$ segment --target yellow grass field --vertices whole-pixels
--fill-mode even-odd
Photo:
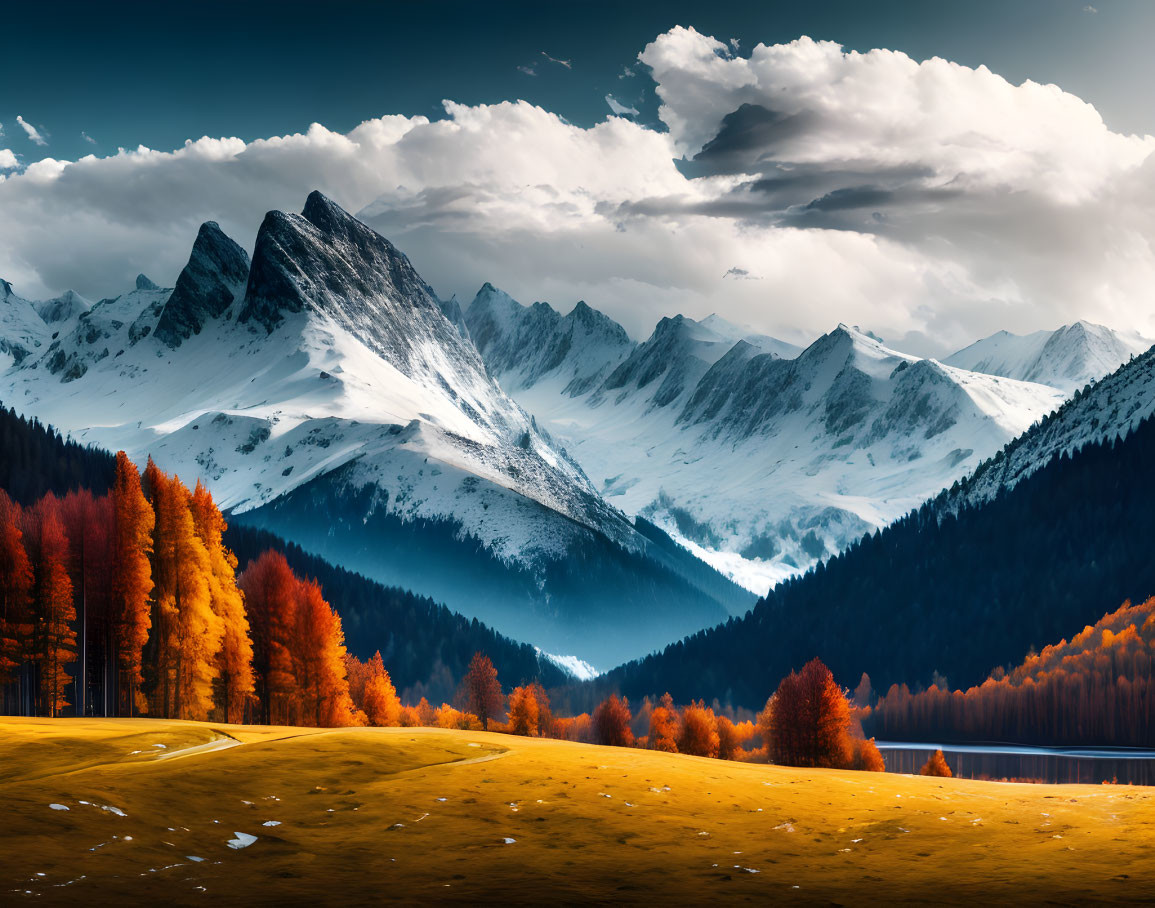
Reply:
[[[313,729],[244,727],[150,720],[48,720],[0,718],[0,904],[375,904],[383,902],[672,903],[750,901],[842,903],[1132,902],[1155,899],[1155,791],[1141,788],[1005,784],[775,767],[482,733],[423,729]]]

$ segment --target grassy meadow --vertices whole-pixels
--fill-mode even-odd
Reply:
[[[0,718],[0,903],[319,904],[497,900],[508,903],[764,901],[810,903],[1130,902],[1155,899],[1155,789],[1011,784],[758,765],[486,733],[420,728],[316,729],[217,725],[175,721]]]

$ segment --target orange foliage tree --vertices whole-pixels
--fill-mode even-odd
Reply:
[[[681,753],[705,757],[718,757],[720,748],[720,738],[717,728],[717,722],[713,709],[705,707],[703,700],[691,703],[682,710],[680,729],[677,749]]]
[[[835,682],[829,669],[818,659],[813,659],[805,665],[801,672],[793,672],[782,681],[760,718],[760,725],[769,759],[777,763],[800,766],[843,767],[849,764],[852,754],[849,732],[850,723],[849,706],[842,691]]]
[[[227,525],[206,487],[198,480],[191,498],[190,505],[194,528],[206,550],[209,567],[208,579],[211,607],[220,622],[222,630],[221,644],[215,659],[217,688],[214,699],[225,722],[243,719],[245,707],[254,690],[252,665],[253,647],[243,596],[236,582],[237,559],[223,543],[223,534]]]
[[[631,716],[628,699],[612,694],[595,708],[591,720],[593,742],[602,745],[628,747],[634,744],[634,736],[631,727]]]
[[[488,656],[478,652],[473,657],[468,671],[462,683],[458,698],[464,710],[477,716],[481,723],[483,729],[488,729],[489,720],[498,716],[503,710],[504,700],[496,669]]]
[[[941,749],[937,749],[928,759],[921,769],[920,774],[925,776],[946,777],[948,778],[954,776],[944,757],[943,753]]]
[[[213,684],[218,672],[216,657],[224,634],[223,622],[213,610],[209,578],[211,571],[209,555],[195,528],[191,510],[191,494],[177,476],[170,477],[158,469],[150,457],[145,472],[145,487],[155,511],[153,574],[154,584],[152,627],[148,648],[152,692],[149,712],[166,717],[205,720],[213,706]]]
[[[379,650],[368,661],[362,662],[350,653],[345,657],[350,692],[354,705],[363,713],[368,724],[373,726],[390,727],[402,725],[416,726],[422,724],[415,714],[403,718],[403,706],[385,666]]]
[[[658,705],[653,707],[650,712],[649,731],[647,741],[649,749],[674,753],[678,752],[678,745],[677,741],[679,732],[677,711],[670,694],[666,692],[662,697]]]
[[[69,552],[58,499],[50,493],[22,513],[22,530],[33,571],[30,652],[38,678],[40,715],[55,717],[68,703],[64,693],[71,680],[65,667],[76,659],[76,634],[71,623],[76,617],[73,605],[73,591],[67,568]]]
[[[113,489],[112,600],[109,606],[106,644],[111,658],[115,659],[116,671],[112,673],[116,690],[111,698],[117,704],[116,711],[123,715],[131,715],[145,705],[142,693],[142,654],[151,628],[150,597],[153,587],[150,556],[153,550],[154,511],[143,493],[139,473],[133,464],[121,450],[116,457],[116,473]]]
[[[268,724],[287,721],[289,702],[295,694],[296,685],[289,643],[295,620],[294,614],[296,579],[282,554],[269,550],[250,563],[238,580],[244,594],[252,633],[255,688],[259,706],[259,721]]]
[[[30,656],[29,647],[32,635],[31,598],[34,582],[32,567],[25,550],[21,528],[21,510],[5,493],[0,489],[0,684],[5,687],[5,712],[21,712],[20,691],[7,689],[14,683],[17,668]]]

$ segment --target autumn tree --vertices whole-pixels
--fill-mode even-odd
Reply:
[[[139,473],[134,465],[121,450],[116,457],[116,472],[113,490],[112,600],[109,605],[106,647],[117,666],[112,678],[116,693],[111,699],[120,714],[131,714],[143,707],[142,684],[142,656],[151,625],[150,598],[153,586],[150,556],[153,551],[154,511],[143,493]]]
[[[0,489],[0,686],[13,687],[17,669],[30,657],[30,645],[32,634],[31,598],[34,581],[32,567],[27,555],[20,526],[21,522],[20,508]],[[19,691],[6,691],[6,712],[21,712]]]
[[[253,646],[242,594],[236,582],[237,559],[223,543],[223,535],[227,525],[206,487],[198,480],[191,498],[190,505],[195,530],[207,553],[209,568],[208,579],[211,607],[221,625],[222,632],[221,645],[215,659],[217,690],[214,698],[225,722],[243,720],[245,705],[254,691],[253,672]]]
[[[168,477],[149,458],[145,474],[145,485],[151,497],[155,515],[153,572],[154,584],[152,632],[149,644],[153,677],[153,711],[165,717],[205,720],[213,705],[213,683],[217,675],[217,658],[224,632],[223,622],[213,610],[209,579],[211,571],[209,554],[196,532],[191,510],[191,494],[177,476]]]
[[[283,554],[268,549],[248,565],[238,581],[244,594],[252,633],[255,682],[261,722],[271,725],[274,721],[285,722],[289,703],[296,694],[296,682],[289,642],[295,624],[296,580]]]
[[[705,757],[718,757],[720,742],[714,711],[704,705],[702,700],[688,704],[682,711],[677,748],[681,753]]]
[[[537,692],[532,685],[515,687],[511,692],[509,698],[509,733],[524,736],[537,736],[541,734],[542,724],[542,719]]]
[[[857,771],[880,772],[885,772],[885,763],[881,754],[875,743],[874,738],[868,739],[853,739],[852,744],[852,752],[850,768]]]
[[[921,769],[920,774],[926,776],[932,776],[949,778],[954,775],[946,761],[941,749],[937,749],[928,759]]]
[[[799,672],[793,672],[782,681],[760,718],[760,725],[769,759],[777,763],[800,766],[841,767],[848,765],[851,755],[849,704],[828,668],[819,659],[813,659]]]
[[[87,489],[70,491],[62,500],[60,508],[69,550],[68,569],[73,588],[78,634],[75,689],[77,715],[88,714],[89,662],[90,649],[102,654],[101,638],[108,615],[111,597],[112,536],[109,531],[112,524],[112,500],[106,496],[97,498]]]
[[[651,709],[648,737],[648,748],[655,750],[673,753],[679,752],[677,741],[679,732],[677,711],[670,694],[666,692],[657,705]]]
[[[340,618],[324,598],[319,584],[312,580],[298,580],[295,586],[295,631],[291,643],[292,661],[303,723],[323,727],[338,727],[353,724],[353,705],[345,672],[345,643]]]
[[[70,681],[66,666],[76,660],[76,635],[72,626],[75,616],[72,585],[67,570],[69,552],[60,513],[60,502],[54,495],[49,494],[38,501],[33,507],[22,512],[22,530],[33,571],[31,638],[31,653],[37,676],[39,714],[54,717],[67,705],[65,690]]]
[[[496,669],[489,657],[478,651],[472,659],[469,669],[462,683],[458,698],[464,710],[477,716],[481,722],[483,729],[488,729],[488,721],[503,712],[504,700]]]
[[[613,746],[630,747],[634,742],[634,736],[631,727],[631,716],[628,699],[612,694],[595,708],[591,720],[593,741],[597,744]]]

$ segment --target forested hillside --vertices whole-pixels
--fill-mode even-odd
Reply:
[[[816,655],[829,665],[840,683],[852,687],[866,671],[879,691],[894,683],[929,684],[936,671],[955,688],[977,684],[996,666],[1017,664],[1033,648],[1038,649],[1116,609],[1124,600],[1143,601],[1155,592],[1155,561],[1150,554],[1155,534],[1155,488],[1149,468],[1155,460],[1155,422],[1147,419],[1125,438],[1090,444],[1072,456],[1061,453],[1009,491],[980,506],[949,513],[944,495],[801,577],[780,584],[745,617],[695,635],[645,659],[627,664],[595,682],[585,696],[592,701],[612,687],[633,697],[670,691],[676,700],[699,696],[759,708],[782,675]]]
[[[399,692],[416,701],[423,695],[434,701],[451,700],[474,652],[489,653],[503,680],[511,684],[538,680],[550,686],[563,683],[569,676],[529,645],[513,641],[475,620],[470,620],[428,599],[400,589],[387,587],[330,564],[269,533],[232,524],[225,533],[224,544],[236,554],[240,573],[266,549],[283,553],[296,574],[319,581],[326,598],[341,617],[349,652],[368,660],[378,648]],[[62,496],[85,488],[99,498],[112,488],[117,459],[106,451],[79,445],[37,421],[26,419],[0,406],[0,487],[18,504],[30,507],[48,494]],[[78,667],[70,661],[66,670],[74,674]]]
[[[37,421],[23,418],[13,410],[0,406],[0,486],[19,504],[29,504],[50,491],[58,495],[81,488],[87,488],[95,494],[102,494],[110,488],[114,476],[115,460],[111,454],[99,449],[83,446],[61,436],[56,430]]]
[[[460,679],[465,675],[474,652],[482,651],[490,656],[505,684],[522,684],[538,679],[547,687],[563,683],[570,677],[528,644],[515,642],[477,621],[462,616],[428,598],[380,584],[322,560],[267,532],[233,523],[225,533],[225,544],[236,554],[241,569],[267,549],[282,552],[295,573],[316,579],[342,618],[348,651],[365,660],[378,651],[404,701],[415,702],[423,695],[431,701],[451,700]]]

